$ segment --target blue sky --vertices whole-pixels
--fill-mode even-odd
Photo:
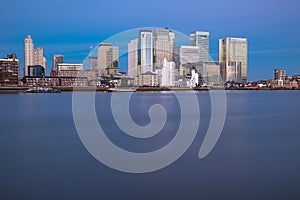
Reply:
[[[250,1],[240,0],[187,0],[183,1],[157,0],[148,1],[132,0],[112,0],[108,1],[90,0],[81,1],[71,0],[58,0],[44,1],[28,0],[24,1],[18,0],[2,0],[1,5],[0,57],[4,57],[8,53],[16,53],[21,62],[23,68],[23,41],[27,34],[31,34],[34,40],[35,46],[42,46],[48,61],[47,68],[51,68],[51,58],[54,53],[64,54],[66,62],[81,62],[88,53],[91,46],[95,46],[107,38],[120,32],[139,27],[168,27],[188,35],[193,30],[205,30],[211,32],[211,56],[217,60],[218,46],[218,39],[226,37],[247,37],[249,41],[249,56],[248,79],[252,80],[273,78],[273,68],[285,68],[289,75],[300,74],[300,16],[299,12],[300,2],[296,0],[254,0]],[[125,71],[125,66],[120,67]]]

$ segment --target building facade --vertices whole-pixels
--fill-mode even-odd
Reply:
[[[63,55],[55,54],[54,56],[53,54],[52,63],[52,70],[56,72],[58,72],[58,64],[60,64],[64,62]]]
[[[245,38],[226,38],[224,39],[220,39],[219,42],[219,62],[227,62],[225,63],[232,62],[241,63],[241,83],[246,84],[247,82],[247,77],[248,57],[248,40]]]
[[[150,30],[142,30],[139,32],[138,49],[138,74],[143,74],[147,72],[153,72],[153,32]]]
[[[220,65],[220,72],[223,82],[226,82],[231,81],[229,82],[243,83],[242,76],[242,62],[221,62]]]
[[[162,86],[169,87],[175,86],[176,79],[175,81],[176,75],[175,62],[168,62],[167,59],[164,59],[164,62],[161,74],[161,81],[160,85]]]
[[[83,70],[83,66],[82,63],[75,64],[63,63],[59,63],[58,66],[58,77],[77,77],[78,73],[82,71]]]
[[[34,46],[33,41],[30,35],[29,35],[25,38],[24,43],[24,69],[23,67],[24,71],[24,76],[28,76],[28,68],[26,67],[34,65],[34,60],[33,62],[34,54]]]
[[[141,74],[138,75],[136,81],[136,85],[141,86],[158,86],[159,84],[158,74],[151,72],[148,71],[148,72]]]
[[[39,65],[32,65],[34,66],[30,66],[26,67],[28,68],[28,76],[41,77],[45,76],[45,68],[43,66]]]
[[[135,40],[131,40],[131,41],[128,45],[128,76],[130,77],[134,77],[138,75],[138,39],[133,39]]]
[[[112,44],[100,44],[98,47],[98,75],[100,76],[104,74],[107,68],[116,66],[116,63],[118,66],[119,52],[119,47],[115,46],[112,46]]]
[[[215,86],[223,85],[223,81],[221,75],[221,64],[218,62],[204,62],[203,65],[203,69],[202,76],[204,84],[208,85]]]
[[[33,65],[40,65],[44,67],[45,69],[46,67],[46,58],[44,56],[43,52],[43,48],[39,47],[35,48],[34,50]]]
[[[16,57],[16,54],[11,54],[7,55],[7,57],[8,58],[0,59],[0,86],[18,86],[19,84],[19,61]]]
[[[210,41],[209,36],[210,38],[210,33],[208,32],[200,31],[197,31],[190,33],[190,45],[193,46],[199,46],[200,55],[199,60],[200,58],[200,62],[208,62],[210,61],[210,57],[209,53],[210,49]]]
[[[286,71],[284,70],[279,69],[275,69],[274,72],[274,80],[284,80],[286,77]]]
[[[89,69],[93,71],[97,71],[98,73],[98,57],[94,56],[89,56]]]
[[[163,63],[165,58],[169,61],[174,61],[174,57],[175,37],[175,33],[171,31],[167,28],[163,29],[159,28],[160,29],[154,29],[153,32],[153,64],[154,70],[158,68],[162,68]]]
[[[180,76],[184,76],[189,73],[191,73],[191,70],[188,68],[196,68],[196,66],[198,66],[200,62],[200,48],[197,46],[178,46],[180,47],[175,47],[174,53],[174,57],[177,69],[178,67],[179,69],[179,74]]]

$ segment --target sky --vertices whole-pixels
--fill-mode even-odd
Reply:
[[[63,54],[65,62],[82,62],[89,53],[90,48],[121,32],[135,28],[146,27],[167,27],[188,35],[191,31],[200,30],[210,31],[210,54],[213,59],[217,61],[218,53],[218,39],[228,37],[248,37],[248,80],[250,81],[273,78],[273,72],[275,68],[285,69],[288,75],[300,74],[300,14],[298,10],[300,6],[300,0],[254,0],[250,1],[242,0],[187,0],[183,1],[159,0],[142,1],[138,0],[111,0],[107,1],[95,0],[47,0],[25,0],[2,0],[0,16],[1,21],[0,38],[0,56],[4,57],[9,53],[16,53],[20,61],[21,68],[23,68],[24,52],[24,39],[28,34],[32,36],[36,47],[40,46],[44,48],[44,53],[47,59],[47,72],[52,68],[52,55],[56,53]],[[120,66],[122,71],[126,71],[128,66]]]

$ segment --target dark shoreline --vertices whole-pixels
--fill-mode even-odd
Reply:
[[[87,91],[106,92],[157,92],[178,91],[210,91],[216,90],[237,91],[253,91],[284,90],[300,90],[300,88],[292,88],[294,89],[288,88],[211,88],[213,89],[205,88],[192,88],[180,87],[176,88],[158,87],[142,87],[136,88],[134,87],[118,88],[90,87],[75,87],[77,88],[69,87],[64,87],[58,86],[60,87],[53,87],[53,89],[55,89],[59,90],[63,92],[84,91],[89,92]],[[14,93],[25,92],[30,88],[28,87],[24,86],[21,86],[17,87],[0,87],[0,93]]]

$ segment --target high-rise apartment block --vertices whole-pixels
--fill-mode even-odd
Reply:
[[[119,47],[115,46],[112,46],[112,44],[107,44],[103,43],[98,46],[98,75],[100,76],[104,74],[105,74],[107,68],[118,68],[118,57]]]
[[[45,75],[46,73],[46,58],[44,56],[43,52],[43,48],[39,47],[38,47],[34,49],[33,60],[33,65],[39,65],[45,68],[44,69]]]
[[[28,66],[30,66],[39,65],[44,67],[46,73],[46,59],[43,54],[43,48],[39,47],[35,49],[33,41],[30,35],[29,35],[25,38],[24,43],[24,76],[28,76],[29,75],[28,70]]]
[[[210,51],[209,45],[210,45],[209,41],[210,42],[209,38],[210,34],[209,32],[199,31],[195,31],[190,34],[190,45],[193,46],[198,46],[200,50],[200,58],[199,56],[200,62],[209,62],[210,60],[209,49]]]
[[[245,38],[227,38],[223,39],[219,39],[219,62],[225,62],[227,66],[233,66],[231,65],[232,64],[228,65],[227,64],[233,62],[235,62],[237,67],[239,66],[239,61],[241,64],[241,68],[240,75],[236,75],[235,77],[239,77],[241,78],[236,81],[246,84],[247,82],[247,75],[248,55],[248,40]],[[232,70],[228,70],[226,71],[230,71]],[[227,81],[229,80],[225,80],[223,81]],[[234,70],[237,71],[239,70]]]
[[[28,76],[28,68],[26,67],[31,66],[32,66],[34,62],[33,60],[34,56],[34,46],[33,41],[30,35],[29,35],[25,38],[24,43],[24,76]]]

